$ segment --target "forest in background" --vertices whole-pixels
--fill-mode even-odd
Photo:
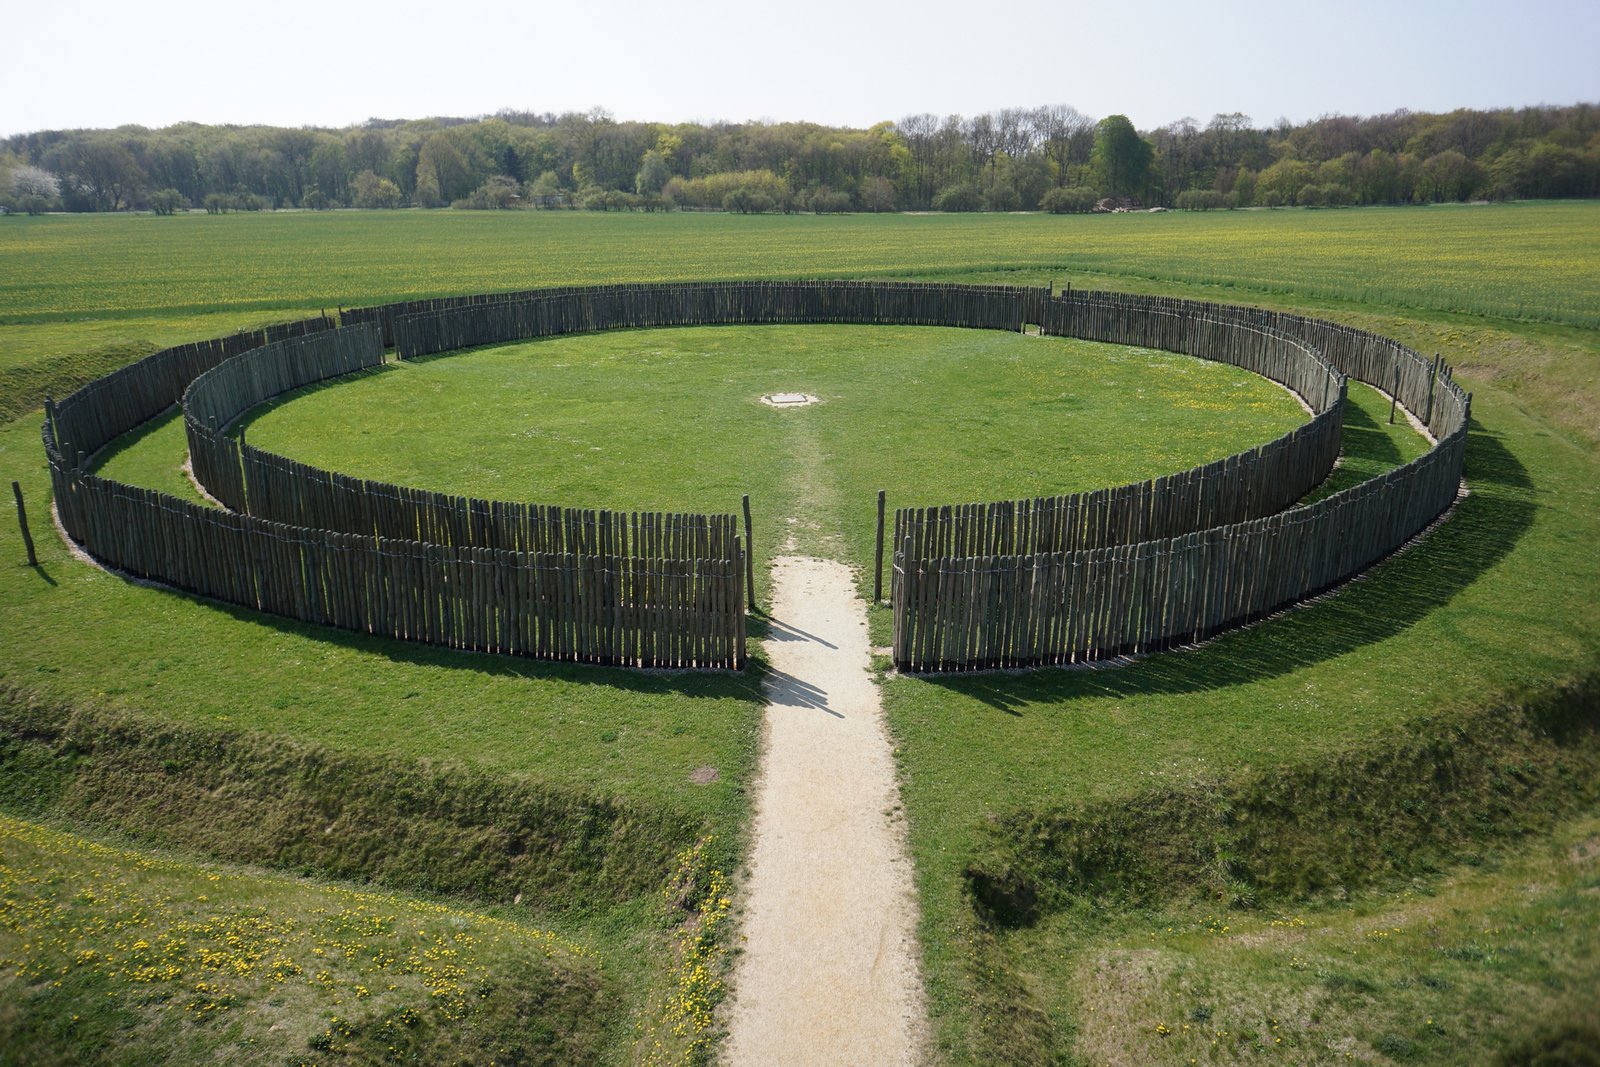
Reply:
[[[378,120],[342,129],[182,124],[159,129],[53,130],[14,135],[0,141],[0,208],[13,212],[153,211],[435,207],[771,212],[1096,210],[1117,204],[1206,210],[1254,206],[1332,206],[1600,196],[1600,107],[1584,104],[1431,114],[1403,111],[1367,117],[1330,115],[1305,123],[1256,126],[1246,114],[1217,114],[1204,124],[1190,117],[1143,132],[1119,114],[1097,120],[1067,105],[1004,109],[971,117],[919,114],[857,130],[802,122],[682,123],[619,121],[603,110],[559,115],[505,110],[489,117]]]

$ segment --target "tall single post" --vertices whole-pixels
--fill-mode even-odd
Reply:
[[[1389,415],[1389,424],[1393,425],[1395,421],[1396,408],[1398,392],[1400,385],[1400,378],[1401,370],[1398,356],[1395,363],[1393,385],[1391,393],[1391,409]]]
[[[28,524],[22,492],[19,483],[14,480],[12,484],[21,534],[26,548],[28,563],[30,567],[38,567],[35,549]]]
[[[746,574],[747,602],[749,610],[754,611],[756,606],[753,575],[752,523],[750,499],[749,495],[745,494],[742,499],[745,533],[745,552]]]
[[[884,553],[885,517],[886,491],[879,489],[877,496],[877,519],[875,565],[874,603],[880,603],[882,598],[883,559]]]
[[[1438,377],[1441,359],[1437,352],[1430,368],[1425,412],[1422,420],[1425,426],[1431,427],[1433,406],[1434,392]]]

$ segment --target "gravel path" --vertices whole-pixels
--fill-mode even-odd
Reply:
[[[786,557],[775,562],[768,704],[750,864],[741,906],[742,954],[735,966],[723,1061],[732,1065],[857,1064],[914,1064],[924,1059],[925,1024],[916,945],[916,908],[911,865],[906,849],[891,748],[884,728],[878,690],[871,680],[866,612],[846,566],[826,560]]]

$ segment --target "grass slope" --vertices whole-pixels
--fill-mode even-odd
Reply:
[[[1592,815],[1564,822],[1548,838],[1395,892],[1355,894],[1349,901],[1240,913],[1198,905],[1112,917],[1080,915],[1061,920],[1075,932],[1029,950],[1029,960],[1070,943],[1067,977],[1056,987],[1061,1009],[1076,1018],[1078,1052],[1089,1062],[1114,1065],[1399,1062],[1420,1064],[1487,1063],[1586,1063],[1600,1043],[1600,1006],[1593,995],[1600,976],[1600,819]]]
[[[115,847],[0,815],[0,1062],[42,1064],[198,1063],[213,1060],[242,1064],[410,1062],[560,1064],[616,1059],[617,1002],[592,952],[549,931],[420,900],[329,887],[229,868],[203,867]]]

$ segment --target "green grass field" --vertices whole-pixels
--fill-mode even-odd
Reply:
[[[1600,966],[1600,911],[1592,901],[1600,886],[1600,821],[1590,817],[1562,824],[1552,836],[1474,867],[1455,868],[1428,882],[1394,892],[1358,894],[1340,906],[1235,913],[1201,903],[1105,918],[1085,915],[1064,917],[1054,925],[1072,929],[1030,949],[1033,957],[1072,944],[1071,976],[1053,989],[1057,1012],[1076,1019],[1080,1055],[1096,1064],[1239,1064],[1468,1061],[1533,1062],[1537,1052],[1576,1054],[1600,1041],[1600,1012],[1592,982]],[[1582,1063],[1552,1055],[1545,1063]]]
[[[553,933],[500,918],[405,898],[313,884],[231,868],[208,867],[104,845],[0,815],[0,1034],[6,1034],[5,1061],[117,1064],[219,1060],[244,1064],[399,1062],[476,1063],[488,1056],[521,1063],[586,1062],[601,1054],[619,1022],[615,992],[608,989],[594,953]]]
[[[876,491],[891,488],[890,507],[1051,494],[1136,481],[1224,456],[1285,433],[1308,418],[1290,393],[1236,368],[1166,353],[988,331],[818,326],[651,330],[552,339],[388,368],[355,381],[303,393],[246,424],[251,443],[318,466],[402,484],[484,496],[622,509],[737,512],[741,493],[751,493],[761,559],[770,559],[792,538],[796,550],[842,558],[863,571],[872,564]],[[777,410],[759,403],[762,394],[808,392],[822,401],[805,409]]]
[[[1562,202],[1489,208],[1441,207],[1352,211],[1269,211],[1073,216],[1001,215],[779,216],[533,212],[508,215],[440,212],[8,218],[0,237],[0,324],[39,324],[118,319],[132,325],[200,315],[374,303],[407,297],[629,279],[881,276],[1051,267],[1188,283],[1227,282],[1241,289],[1368,304],[1592,326],[1600,323],[1600,266],[1594,246],[1595,204]],[[9,352],[5,362],[20,364],[53,347],[57,334],[40,331]]]
[[[1250,990],[1230,1028],[1305,991],[1269,983],[1248,951],[1160,960],[1146,994],[1092,1001],[1093,959],[1121,957],[1156,919],[1118,906],[1065,911],[996,935],[972,910],[966,869],[1026,818],[1197,790],[1326,761],[1402,727],[1450,732],[1476,709],[1517,702],[1573,678],[1591,695],[1600,639],[1600,388],[1599,204],[1444,209],[1259,212],[1074,219],[1019,216],[844,218],[371,215],[5,220],[0,236],[0,361],[43,378],[82,372],[59,354],[102,344],[137,346],[337,303],[570,281],[862,274],[1072,284],[1294,307],[1386,333],[1453,362],[1476,400],[1467,467],[1473,493],[1434,536],[1323,603],[1206,645],[1115,670],[884,680],[918,870],[925,963],[941,1060],[1185,1062],[1205,1050],[1152,1034],[1170,975],[1193,965]],[[1051,439],[1012,424],[987,454],[894,423],[936,410],[937,390],[964,390],[953,412],[974,438],[996,436],[983,413],[1025,403],[993,375],[963,375],[967,366],[1038,368],[1037,351],[1062,350],[1040,381],[1068,392],[1093,347],[996,335],[957,335],[919,395],[895,400],[893,376],[867,346],[926,345],[914,332],[835,345],[794,334],[763,350],[760,331],[704,330],[579,337],[442,358],[311,393],[255,421],[251,440],[356,472],[545,500],[632,483],[673,498],[730,509],[745,490],[775,524],[808,489],[817,527],[796,537],[860,565],[868,556],[871,492],[917,473],[895,453],[909,444],[930,450],[938,491],[964,500],[1027,491],[1023,464],[1015,488],[985,494],[1006,454],[1045,448],[1060,489],[1094,481],[1070,450],[1082,445],[1137,477],[1172,465],[1144,452],[1185,422],[1103,429]],[[722,862],[736,862],[759,705],[756,677],[631,676],[462,656],[317,631],[121,583],[71,561],[40,518],[47,490],[34,417],[0,428],[0,472],[24,483],[45,565],[28,571],[13,531],[1,535],[0,684],[189,726],[233,724],[342,749],[450,761],[685,813],[719,834]],[[1416,1001],[1393,980],[1422,948],[1401,940],[1340,1017],[1367,1019],[1334,1035],[1357,1060],[1449,1063],[1448,1043],[1400,1020],[1407,1011],[1470,1001]],[[1401,462],[1420,446],[1409,430],[1390,430],[1382,398],[1356,388],[1343,480]],[[108,461],[120,476],[180,492],[181,427],[169,421]],[[1520,951],[1550,954],[1563,981],[1595,980],[1591,933],[1553,919],[1518,933]],[[1259,899],[1233,929],[1272,931],[1268,914],[1303,914],[1338,945],[1355,921],[1287,898]],[[1496,1047],[1513,1042],[1533,1001],[1509,997],[1505,1013],[1469,1032]],[[772,413],[748,400],[774,388],[838,393],[816,409]],[[603,934],[574,918],[563,933],[607,945],[651,926],[626,907]],[[692,442],[692,475],[672,483],[638,469],[679,442]],[[630,392],[655,443],[602,436]],[[742,402],[714,415],[699,370],[705,358]],[[1192,927],[1208,906],[1178,885],[1158,906]],[[1461,896],[1459,929],[1496,923],[1487,891]],[[668,978],[635,981],[628,1011],[647,1014]],[[1371,908],[1406,906],[1384,881],[1358,890]],[[530,399],[548,387],[549,434],[531,434]],[[1434,857],[1404,877],[1451,893]],[[485,410],[469,398],[509,388],[520,399]],[[687,774],[702,764],[721,770],[718,783],[694,787]],[[608,465],[570,463],[572,451],[598,448]],[[1495,989],[1494,972],[1478,984],[1447,974],[1455,989]],[[767,381],[771,362],[813,377]],[[1147,371],[1169,358],[1121,354]],[[1483,855],[1506,847],[1484,830]],[[777,542],[758,524],[758,552]],[[1383,789],[1367,789],[1377,819]]]

